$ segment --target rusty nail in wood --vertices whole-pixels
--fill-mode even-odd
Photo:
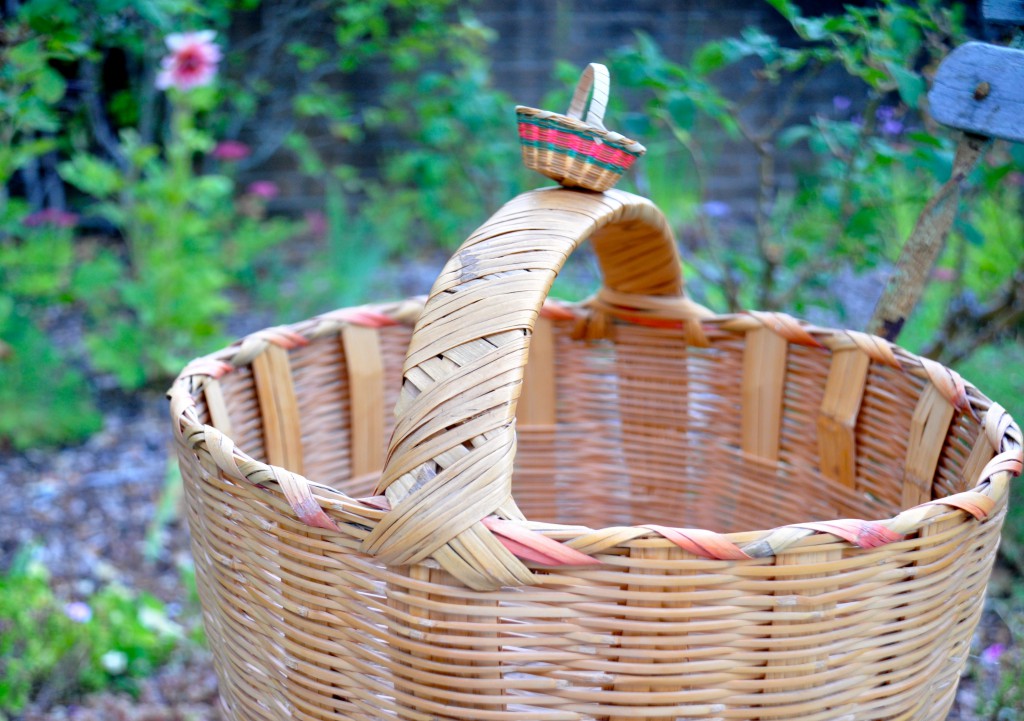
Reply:
[[[973,96],[975,100],[982,100],[988,97],[991,89],[990,84],[986,81],[981,81],[975,89]]]

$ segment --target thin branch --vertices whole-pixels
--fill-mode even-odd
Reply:
[[[881,102],[880,98],[876,96],[869,99],[865,108],[861,126],[855,145],[846,162],[841,182],[840,217],[844,232],[846,226],[857,210],[853,204],[853,192],[857,182],[856,167],[868,145],[867,141],[874,133],[877,120],[876,114]]]
[[[40,170],[38,157],[33,155],[26,160],[22,165],[20,169],[20,174],[25,187],[26,195],[29,202],[33,209],[41,209],[44,204],[44,190]],[[29,135],[33,136],[36,134],[32,133]]]
[[[99,94],[100,81],[98,69],[94,61],[86,59],[82,61],[83,91],[84,103],[90,126],[97,141],[115,163],[122,171],[127,170],[129,164],[118,141],[111,128],[103,108],[102,101]]]
[[[51,151],[42,156],[42,162],[45,169],[44,182],[44,187],[45,193],[48,198],[48,206],[62,210],[66,209],[66,200],[65,187],[57,169],[58,157],[57,152]]]

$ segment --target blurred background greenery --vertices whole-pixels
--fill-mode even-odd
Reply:
[[[512,98],[495,86],[491,70],[494,33],[473,14],[473,5],[446,0],[321,0],[312,4],[248,0],[27,0],[7,1],[0,34],[0,455],[78,443],[101,427],[103,393],[162,389],[188,359],[227,344],[241,314],[270,322],[293,321],[331,308],[395,296],[402,267],[437,263],[497,206],[538,181],[520,168]],[[644,33],[603,53],[616,87],[608,123],[647,144],[649,152],[621,185],[653,198],[671,219],[682,245],[691,295],[718,311],[755,308],[787,311],[823,324],[863,328],[884,279],[925,202],[950,175],[955,137],[931,119],[925,94],[938,61],[968,37],[969,8],[955,3],[886,1],[809,16],[790,0],[767,0],[792,31],[782,40],[754,26],[733,37],[709,39],[683,59]],[[1024,418],[1024,217],[1024,148],[999,142],[967,184],[959,216],[919,309],[900,340],[904,346],[949,364],[1020,418]],[[102,590],[77,617],[47,587],[45,570],[22,554],[7,559],[0,594],[0,716],[19,710],[73,648],[78,650],[74,691],[125,682],[165,660],[169,646],[191,635],[163,618],[159,603],[128,590]],[[215,83],[185,91],[155,87],[167,34],[192,29],[214,30],[225,56]],[[750,144],[757,190],[747,212],[711,195],[709,178],[720,173],[723,143]],[[322,201],[304,214],[275,212],[279,187],[259,174],[268,159],[289,155]],[[979,718],[1017,718],[1024,710],[1019,659],[1007,657],[975,673],[994,673],[999,689],[978,702]],[[1024,570],[1024,510],[1017,502],[1008,518],[1000,562],[1016,576]],[[840,92],[810,113],[797,111],[810,84],[825,72],[841,74]],[[580,68],[559,62],[543,107],[565,108]],[[239,34],[238,20],[275,9],[281,17],[265,31]],[[594,280],[583,271],[558,281],[558,293],[579,298]],[[381,80],[373,97],[354,97],[346,80],[369,75]],[[349,162],[338,162],[309,132],[311,128],[349,149]],[[115,648],[97,629],[117,623],[134,645]],[[312,18],[327,29],[315,42],[288,29]],[[284,88],[261,74],[270,62],[294,79]],[[727,87],[737,71],[754,79],[742,98]],[[288,122],[260,125],[262,114],[272,104]],[[1019,609],[1024,586],[1012,585],[1006,604]],[[370,162],[358,150],[371,138],[378,149]]]

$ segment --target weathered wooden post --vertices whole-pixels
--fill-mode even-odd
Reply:
[[[950,177],[923,209],[913,231],[905,244],[884,292],[877,304],[869,328],[870,332],[894,341],[920,298],[933,267],[944,245],[955,217],[964,182],[996,138],[1017,142],[1024,142],[1024,50],[1018,48],[1024,36],[1019,28],[1012,48],[980,42],[969,42],[957,48],[941,63],[928,96],[932,115],[938,122],[961,131]],[[1024,28],[1024,0],[985,0],[983,10],[987,21]]]

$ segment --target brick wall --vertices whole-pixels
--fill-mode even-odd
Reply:
[[[707,40],[738,35],[747,26],[757,26],[766,32],[795,42],[787,22],[763,0],[735,0],[729,3],[706,0],[632,0],[628,3],[609,0],[482,0],[473,6],[480,21],[497,32],[497,39],[492,49],[494,83],[519,103],[536,105],[554,87],[552,75],[556,61],[564,59],[582,66],[633,40],[637,30],[650,34],[670,59],[685,60],[695,48]],[[714,149],[708,186],[710,197],[729,202],[739,217],[752,215],[758,183],[757,156],[748,142],[732,142],[717,133],[703,140]],[[296,211],[319,204],[318,182],[302,176],[288,157],[280,155],[261,171],[274,177],[285,191],[279,208]],[[831,110],[833,95],[851,92],[848,78],[839,71],[824,74],[808,88],[793,111],[798,117]],[[370,141],[356,149],[336,144],[326,148],[333,158],[372,169],[380,144]],[[728,69],[719,76],[732,96],[739,99],[754,83],[749,67]],[[755,125],[773,112],[780,98],[768,95],[745,111]],[[385,79],[370,71],[348,89],[357,95],[371,93]],[[822,0],[806,0],[800,4],[811,14],[836,10],[839,3]],[[333,142],[314,127],[306,129],[324,143]],[[789,165],[778,168],[784,180],[791,179]],[[790,160],[800,162],[798,155]]]

